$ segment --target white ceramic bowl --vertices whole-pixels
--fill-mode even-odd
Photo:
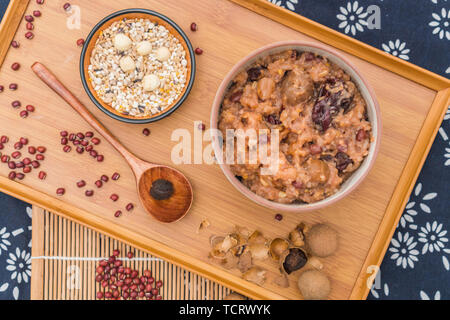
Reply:
[[[332,204],[345,197],[359,185],[368,174],[374,163],[379,149],[381,134],[381,118],[379,106],[374,92],[367,82],[353,64],[336,51],[319,44],[303,42],[294,40],[274,43],[263,47],[253,52],[235,65],[227,75],[221,84],[217,92],[213,105],[211,115],[211,129],[217,129],[220,109],[224,96],[230,86],[231,82],[238,73],[246,69],[259,58],[265,56],[290,49],[294,49],[300,51],[312,52],[325,57],[343,69],[352,79],[355,82],[367,104],[367,111],[369,120],[372,126],[372,133],[374,140],[371,144],[368,155],[364,160],[361,165],[341,186],[338,192],[329,197],[317,202],[308,204],[284,204],[268,200],[254,193],[238,180],[232,172],[227,164],[219,164],[225,175],[234,187],[251,200],[265,207],[275,210],[293,212],[301,212],[319,209]],[[213,140],[213,147],[216,154],[220,154],[222,148],[217,138]]]

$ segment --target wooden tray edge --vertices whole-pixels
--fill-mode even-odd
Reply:
[[[4,16],[0,24],[0,67],[1,67],[8,51],[11,46],[11,42],[16,34],[17,29],[28,6],[30,0],[11,0],[8,6]]]
[[[402,76],[403,77],[436,91],[444,90],[450,86],[450,80],[418,66],[389,54],[383,51],[362,42],[325,26],[293,12],[278,6],[266,0],[228,0],[300,32],[364,60]]]
[[[438,92],[436,96],[407,162],[403,170],[395,190],[392,196],[378,230],[350,296],[350,299],[366,299],[369,293],[375,275],[374,271],[378,271],[391,240],[407,202],[410,194],[415,184],[435,138],[448,106],[450,103],[450,88]],[[375,269],[369,268],[376,265]]]
[[[129,245],[158,257],[192,272],[200,274],[204,277],[256,300],[286,300],[286,298],[267,289],[246,281],[239,277],[231,274],[225,270],[194,258],[184,253],[157,241],[151,239],[141,234],[131,232],[125,228],[112,222],[106,222],[101,218],[70,204],[66,203],[59,199],[50,196],[42,192],[34,190],[30,187],[8,179],[0,175],[0,191],[26,202],[40,207],[53,213],[58,214],[69,220],[74,221],[82,225],[113,238],[119,239]]]

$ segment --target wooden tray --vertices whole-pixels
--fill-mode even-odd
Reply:
[[[83,90],[78,74],[79,49],[75,43],[78,38],[85,37],[93,26],[107,14],[128,7],[128,1],[108,1],[83,2],[81,9],[81,30],[66,29],[67,13],[62,9],[63,1],[47,1],[42,10],[43,16],[36,21],[35,37],[32,41],[24,40],[25,25],[20,24],[16,37],[23,43],[19,50],[10,50],[0,71],[0,83],[6,85],[13,81],[20,84],[17,92],[7,90],[0,95],[0,104],[3,110],[0,134],[6,134],[14,141],[23,135],[29,137],[31,145],[46,145],[48,149],[42,170],[49,172],[45,182],[38,180],[35,172],[20,183],[7,180],[8,169],[3,164],[0,168],[0,189],[7,193],[88,226],[213,280],[253,298],[278,299],[300,299],[293,276],[290,289],[281,289],[269,282],[263,288],[241,279],[238,272],[230,272],[209,263],[207,256],[209,235],[227,233],[237,224],[260,230],[269,237],[284,235],[300,221],[313,222],[326,221],[341,231],[341,245],[337,255],[324,259],[325,271],[332,279],[332,299],[364,299],[369,291],[366,282],[380,264],[403,208],[435,136],[449,100],[450,82],[445,79],[266,2],[254,0],[238,1],[244,5],[275,20],[288,24],[290,28],[226,0],[191,1],[169,0],[133,1],[133,7],[151,8],[170,17],[187,31],[194,20],[199,26],[199,32],[189,34],[194,45],[204,49],[204,54],[198,57],[197,79],[190,97],[180,109],[168,118],[148,126],[152,131],[151,137],[144,137],[141,132],[145,126],[124,124],[111,119],[95,108]],[[194,203],[190,213],[182,221],[169,225],[160,224],[147,215],[140,206],[118,219],[112,217],[116,209],[131,201],[138,204],[133,175],[123,159],[104,141],[98,148],[105,156],[105,163],[99,164],[86,155],[64,154],[59,143],[59,130],[84,131],[90,129],[77,114],[33,75],[29,67],[37,60],[49,66],[55,73],[122,142],[143,159],[170,165],[171,148],[177,144],[170,139],[173,130],[183,127],[194,133],[193,121],[198,120],[208,123],[210,107],[217,88],[223,77],[236,62],[253,50],[271,42],[289,39],[299,39],[315,42],[319,40],[340,49],[347,58],[353,61],[373,87],[380,102],[383,119],[383,136],[379,157],[372,171],[360,187],[346,199],[330,208],[302,215],[286,214],[281,222],[274,221],[274,212],[257,206],[238,193],[228,182],[217,165],[182,165],[177,167],[187,175],[194,187]],[[87,198],[74,184],[83,177],[90,185],[102,174],[110,174],[115,171],[121,172],[121,180],[107,183],[93,198]],[[24,105],[32,103],[38,110],[27,119],[20,119],[17,111],[8,106],[18,98]],[[198,225],[206,216],[211,223],[211,227],[197,235]],[[122,197],[116,205],[107,199],[113,191]],[[67,191],[64,197],[55,197],[56,187],[65,187]],[[9,66],[17,60],[23,65],[19,72],[12,71]],[[276,266],[268,262],[263,266],[275,273]],[[28,11],[32,11],[37,6],[33,1]]]

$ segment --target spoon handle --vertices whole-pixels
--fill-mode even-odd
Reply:
[[[130,164],[133,168],[134,171],[142,160],[139,159],[126,149],[94,116],[65,86],[57,79],[55,75],[42,64],[36,61],[31,68],[37,76],[60,96],[76,111],[96,130],[118,151],[122,154],[122,155]]]

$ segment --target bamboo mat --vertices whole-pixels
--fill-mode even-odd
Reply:
[[[134,253],[134,259],[124,259],[124,265],[139,271],[151,270],[156,280],[162,280],[164,284],[160,293],[164,299],[169,300],[185,299],[190,300],[220,300],[230,293],[229,289],[195,274],[129,246],[119,241],[109,237],[33,205],[32,234],[32,260],[31,299],[46,300],[95,300],[97,290],[101,290],[99,284],[95,282],[95,270],[99,260],[109,257],[114,249],[119,249],[123,258],[130,251]]]

